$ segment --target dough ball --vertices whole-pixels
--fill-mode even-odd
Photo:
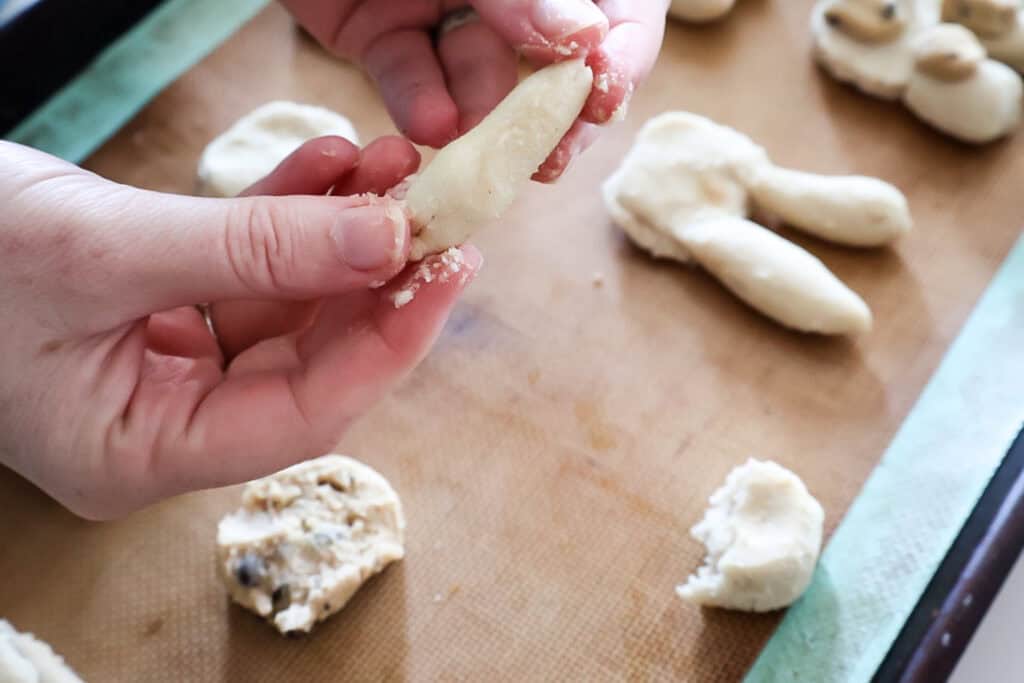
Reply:
[[[783,608],[797,600],[810,583],[822,543],[824,511],[799,478],[792,472],[774,463],[752,459],[730,472],[724,485],[713,494],[704,517],[690,533],[707,547],[705,565],[675,590],[681,598],[701,605],[748,611],[763,612]]]
[[[233,600],[270,621],[281,633],[308,632],[315,624],[340,610],[364,582],[404,555],[405,521],[400,500],[386,479],[371,468],[351,458],[330,454],[293,466],[278,473],[249,483],[243,491],[241,508],[220,520],[217,536],[218,570]]]
[[[198,167],[199,190],[203,195],[218,197],[233,197],[271,172],[282,160],[308,140],[318,137],[332,135],[343,137],[358,145],[359,139],[349,119],[325,108],[285,101],[273,101],[259,107],[237,121],[226,131],[209,143],[201,156]]]
[[[656,256],[685,262],[691,260],[687,250],[673,235],[673,226],[688,223],[708,213],[742,217],[747,216],[749,199],[746,187],[761,166],[769,163],[765,151],[741,133],[700,116],[685,112],[667,112],[651,119],[640,130],[633,145],[616,171],[605,182],[602,189],[603,199],[612,218],[637,245]]]
[[[31,634],[18,632],[5,620],[0,619],[0,680],[4,683],[83,683],[81,679],[69,668],[61,657],[55,653],[49,645],[37,639]]]

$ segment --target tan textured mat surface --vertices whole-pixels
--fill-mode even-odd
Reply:
[[[702,549],[686,533],[727,471],[751,455],[772,458],[800,474],[826,507],[828,530],[835,527],[1019,231],[1024,214],[1024,137],[978,150],[947,141],[896,106],[867,99],[826,79],[810,64],[806,19],[810,3],[748,0],[722,25],[700,29],[671,26],[656,73],[634,101],[628,122],[611,130],[558,187],[534,187],[502,225],[476,240],[488,261],[429,359],[401,388],[355,427],[339,448],[385,473],[403,498],[409,521],[408,557],[368,584],[344,611],[305,639],[285,640],[258,619],[229,605],[215,577],[212,547],[217,518],[237,504],[238,489],[193,494],[110,524],[82,523],[5,470],[1,474],[0,615],[48,640],[90,681],[656,680],[735,681],[749,668],[778,617],[705,612],[679,602],[672,590],[699,562]],[[797,236],[864,297],[876,314],[876,331],[855,343],[792,334],[753,313],[700,271],[652,262],[629,247],[607,219],[597,190],[645,118],[669,108],[690,109],[750,134],[782,164],[821,172],[879,174],[908,193],[917,230],[893,250],[854,251]],[[202,145],[237,117],[268,99],[287,98],[324,104],[351,116],[365,139],[393,130],[370,87],[354,69],[331,59],[290,29],[285,13],[274,5],[164,93],[89,161],[87,167],[117,180],[167,191],[188,192]]]

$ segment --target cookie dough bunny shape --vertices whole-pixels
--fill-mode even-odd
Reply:
[[[894,187],[877,179],[860,176],[823,176],[780,168],[772,164],[764,150],[743,134],[687,112],[666,112],[645,123],[624,161],[603,186],[603,199],[613,219],[637,245],[659,257],[700,264],[742,300],[769,317],[795,330],[825,334],[858,334],[871,329],[871,312],[861,298],[846,286],[814,255],[747,218],[752,210],[775,215],[797,229],[847,246],[877,246],[893,241],[912,227],[905,197]]]
[[[992,58],[1005,63],[1019,71],[1024,72],[1024,8],[1018,0],[942,0],[942,21],[960,23],[976,34],[988,53]]]
[[[1010,69],[987,58],[984,47],[967,31],[939,23],[939,5],[931,0],[822,0],[813,9],[811,23],[817,61],[836,79],[853,85],[867,94],[884,99],[901,99],[921,119],[947,134],[967,142],[980,144],[992,141],[1010,132],[1019,124],[1021,78]]]

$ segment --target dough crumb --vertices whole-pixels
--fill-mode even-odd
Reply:
[[[391,295],[391,299],[395,309],[400,308],[410,303],[422,285],[431,283],[435,280],[442,283],[448,283],[453,277],[458,276],[459,284],[464,284],[469,274],[468,270],[464,268],[465,262],[462,252],[456,247],[451,247],[442,253],[430,256],[424,259],[415,270],[412,277],[405,286]]]

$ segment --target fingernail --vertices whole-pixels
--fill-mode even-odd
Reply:
[[[358,271],[373,271],[394,263],[400,256],[406,237],[406,229],[404,217],[400,212],[387,205],[372,205],[347,209],[341,212],[338,223],[332,228],[331,235],[338,255],[343,262],[351,268]]]
[[[537,4],[533,19],[538,30],[549,40],[557,40],[572,35],[590,27],[603,24],[606,20],[605,15],[591,0],[543,0]]]

